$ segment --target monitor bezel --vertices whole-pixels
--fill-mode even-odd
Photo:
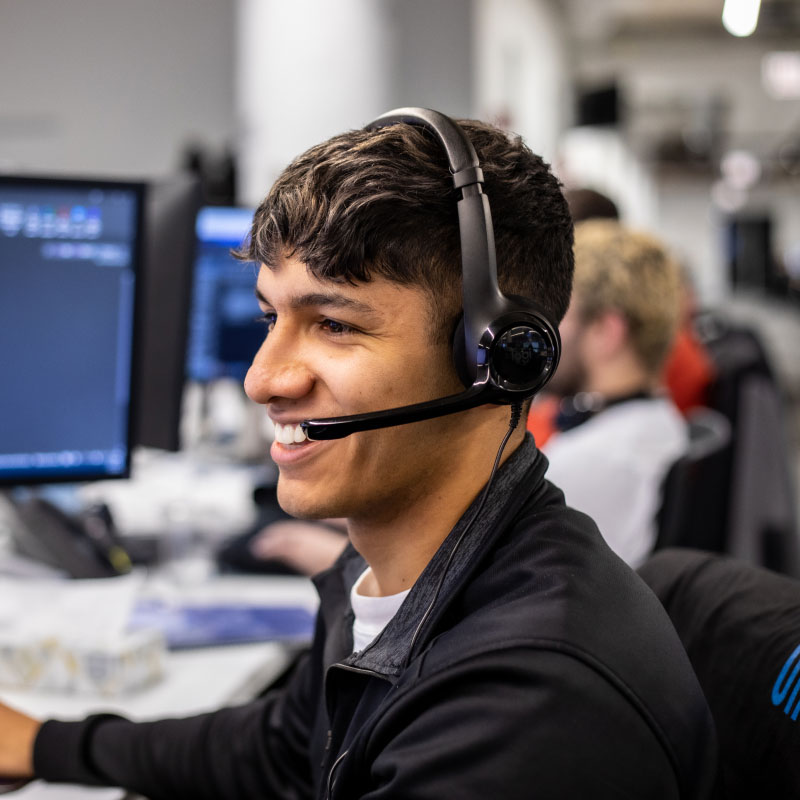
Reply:
[[[147,183],[144,216],[145,233],[142,240],[141,279],[142,293],[139,304],[140,334],[137,339],[138,348],[135,353],[136,405],[131,426],[133,448],[143,447],[175,452],[182,449],[181,422],[186,376],[186,364],[196,245],[196,217],[201,204],[201,186],[196,177],[185,172],[156,180]],[[169,311],[165,308],[164,295],[169,299]]]

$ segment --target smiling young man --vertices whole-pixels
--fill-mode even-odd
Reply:
[[[488,478],[496,450],[508,426],[508,408],[500,407],[406,425],[371,431],[332,441],[308,441],[298,423],[309,418],[339,417],[368,409],[383,409],[455,394],[461,387],[454,371],[447,366],[451,358],[449,338],[434,335],[429,298],[422,288],[402,286],[379,276],[362,285],[333,284],[315,277],[298,257],[279,256],[274,267],[262,266],[256,290],[269,331],[244,383],[250,398],[265,405],[277,431],[270,455],[280,470],[277,495],[284,511],[301,518],[347,517],[350,540],[371,567],[361,587],[364,594],[389,595],[409,588]]]
[[[278,500],[289,513],[310,518],[345,517],[351,544],[334,567],[316,578],[322,602],[312,650],[284,689],[248,705],[188,719],[136,724],[114,716],[95,716],[81,722],[34,721],[0,710],[0,773],[91,784],[121,785],[155,798],[501,798],[703,798],[713,767],[713,736],[704,700],[663,610],[637,577],[609,550],[590,519],[565,507],[560,491],[545,481],[546,461],[521,429],[512,434],[495,478],[483,492],[509,425],[509,406],[485,404],[450,416],[359,433],[331,441],[307,441],[301,421],[377,411],[439,398],[464,389],[453,365],[452,342],[461,309],[461,269],[455,189],[440,143],[420,127],[398,123],[378,130],[351,131],[311,149],[287,168],[255,215],[247,257],[260,264],[257,288],[267,334],[245,382],[249,397],[264,405],[277,430],[271,454],[279,469]],[[480,159],[492,208],[500,285],[504,292],[533,297],[556,322],[568,307],[572,272],[572,225],[558,183],[544,163],[518,140],[480,123],[463,123]]]

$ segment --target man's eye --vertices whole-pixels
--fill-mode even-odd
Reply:
[[[330,319],[326,319],[321,322],[321,327],[329,333],[339,335],[352,333],[354,329],[343,323]]]
[[[277,314],[273,312],[265,312],[257,317],[256,320],[265,324],[267,328],[267,333],[270,333],[274,329],[277,318]]]

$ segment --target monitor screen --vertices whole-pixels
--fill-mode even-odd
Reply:
[[[238,247],[249,234],[253,210],[225,207],[205,207],[198,213],[196,225],[196,251],[192,305],[190,319],[187,373],[191,381],[208,382],[226,377],[242,381],[264,335],[263,324],[257,321],[260,311],[254,293],[256,272],[253,265],[237,261],[231,254],[231,249]]]
[[[24,484],[66,480],[83,480],[125,476],[128,472],[130,451],[129,432],[136,299],[143,193],[141,184],[0,176],[0,431],[0,483]]]
[[[773,260],[771,248],[772,226],[770,218],[765,216],[738,216],[730,219],[727,226],[726,253],[732,286],[764,289],[770,287],[770,282],[774,275]]]

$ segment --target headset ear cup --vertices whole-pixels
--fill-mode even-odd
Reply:
[[[552,336],[548,327],[530,319],[520,319],[519,323],[504,330],[496,339],[493,345],[490,357],[492,374],[505,388],[535,393],[547,382],[552,372],[552,366],[557,355]]]
[[[452,348],[453,356],[453,363],[458,376],[464,386],[468,387],[472,386],[474,379],[467,364],[465,345],[464,320],[463,313],[460,317],[453,336]]]

